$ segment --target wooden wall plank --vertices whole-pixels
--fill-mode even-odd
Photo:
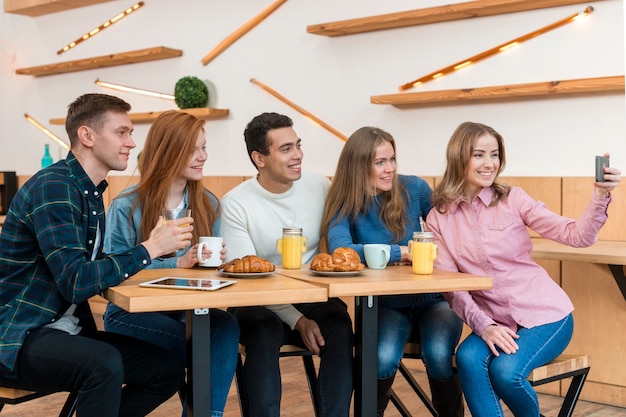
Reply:
[[[594,178],[590,177],[563,177],[563,215],[576,219],[580,216],[590,200],[593,189]],[[626,189],[622,186],[618,186],[612,193],[612,201],[609,206],[607,221],[600,231],[599,235],[599,239],[604,240],[611,240],[626,241],[626,207]],[[591,172],[593,169],[593,156],[589,159]]]
[[[182,51],[162,46],[150,48],[95,57],[58,63],[20,69],[16,69],[16,74],[39,76],[44,76],[107,67],[137,63],[178,57],[182,56]]]
[[[75,8],[87,6],[113,0],[4,0],[4,11],[7,13],[11,13],[25,15],[33,17],[67,10]]]
[[[478,17],[510,13],[583,3],[579,0],[478,0],[454,4],[386,14],[352,19],[311,25],[307,27],[307,32],[313,34],[333,37],[380,30],[435,23]]]
[[[388,104],[399,108],[421,106],[446,103],[456,103],[467,104],[467,102],[505,100],[524,98],[530,98],[572,95],[605,94],[611,93],[624,94],[624,75],[604,77],[541,82],[474,88],[428,91],[405,93],[401,93],[373,96],[369,99],[372,104]]]
[[[227,117],[229,113],[229,109],[205,108],[189,108],[185,109],[171,109],[176,110],[191,114],[203,120],[209,120]],[[136,124],[151,123],[165,111],[151,111],[153,112],[129,113],[130,121]],[[54,118],[49,120],[49,123],[55,125],[64,125],[66,120],[65,118]]]
[[[618,330],[626,328],[626,303],[610,271],[606,265],[583,262],[563,261],[562,266],[562,286],[570,297],[575,307],[573,314],[575,323],[574,335],[565,353],[573,354],[590,354],[592,367],[587,381],[602,384],[606,387],[620,388],[615,392],[622,394],[614,398],[606,398],[608,392],[583,390],[582,399],[626,407],[626,362],[618,359],[626,357],[626,333]]]

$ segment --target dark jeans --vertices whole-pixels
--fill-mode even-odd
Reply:
[[[282,345],[289,344],[305,347],[297,330],[292,330],[271,311],[262,307],[240,307],[229,310],[238,318],[241,335],[241,342],[246,348],[246,356],[243,369],[243,385],[248,395],[251,417],[280,417],[281,379],[279,365],[279,350]],[[317,390],[321,397],[321,417],[348,417],[352,393],[353,359],[353,340],[352,325],[345,303],[338,299],[332,299],[324,303],[295,304],[295,307],[307,317],[317,323],[327,344],[320,349],[320,365]]]
[[[177,358],[158,347],[123,335],[103,332],[90,332],[86,335],[70,335],[62,331],[43,327],[30,332],[24,343],[17,360],[18,379],[0,378],[0,384],[13,387],[44,392],[75,391],[79,393],[76,412],[78,417],[90,417],[145,416],[177,392],[181,385],[184,367]]]

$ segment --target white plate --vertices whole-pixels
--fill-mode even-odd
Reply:
[[[308,271],[313,274],[316,275],[322,276],[341,277],[354,276],[362,274],[366,270],[364,269],[360,271],[347,271],[343,272],[327,271],[317,271],[309,268]]]
[[[244,273],[226,272],[222,269],[218,269],[217,272],[224,276],[235,278],[259,278],[266,277],[275,273],[275,271],[258,273]]]

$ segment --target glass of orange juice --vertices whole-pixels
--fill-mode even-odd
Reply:
[[[282,266],[286,269],[298,269],[301,267],[303,254],[308,250],[308,238],[303,236],[302,235],[302,228],[290,227],[283,228],[283,236],[277,240],[276,247],[278,253],[282,255]]]
[[[191,209],[162,209],[163,225],[167,224],[170,221],[185,217],[191,217]],[[179,227],[185,227],[190,224],[187,223],[179,225]],[[180,248],[181,250],[186,248]]]
[[[169,221],[174,220],[185,217],[191,217],[191,209],[162,209],[163,224],[167,224]],[[181,227],[188,226],[188,224],[183,224],[179,226]]]
[[[412,269],[414,274],[429,275],[433,273],[434,261],[437,257],[437,245],[433,243],[433,238],[434,236],[432,232],[413,232],[413,240],[408,242],[408,244],[412,259]]]

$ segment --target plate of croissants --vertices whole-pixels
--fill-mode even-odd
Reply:
[[[230,277],[243,278],[255,278],[264,277],[273,274],[275,270],[275,265],[267,260],[254,255],[248,255],[241,258],[236,258],[219,266],[217,270],[221,275]]]
[[[310,265],[309,271],[315,275],[328,276],[353,276],[358,275],[364,272],[365,268],[364,264],[360,262],[360,257],[356,251],[350,248],[345,247],[341,247],[334,250],[332,254],[324,253],[320,253],[313,258]]]

